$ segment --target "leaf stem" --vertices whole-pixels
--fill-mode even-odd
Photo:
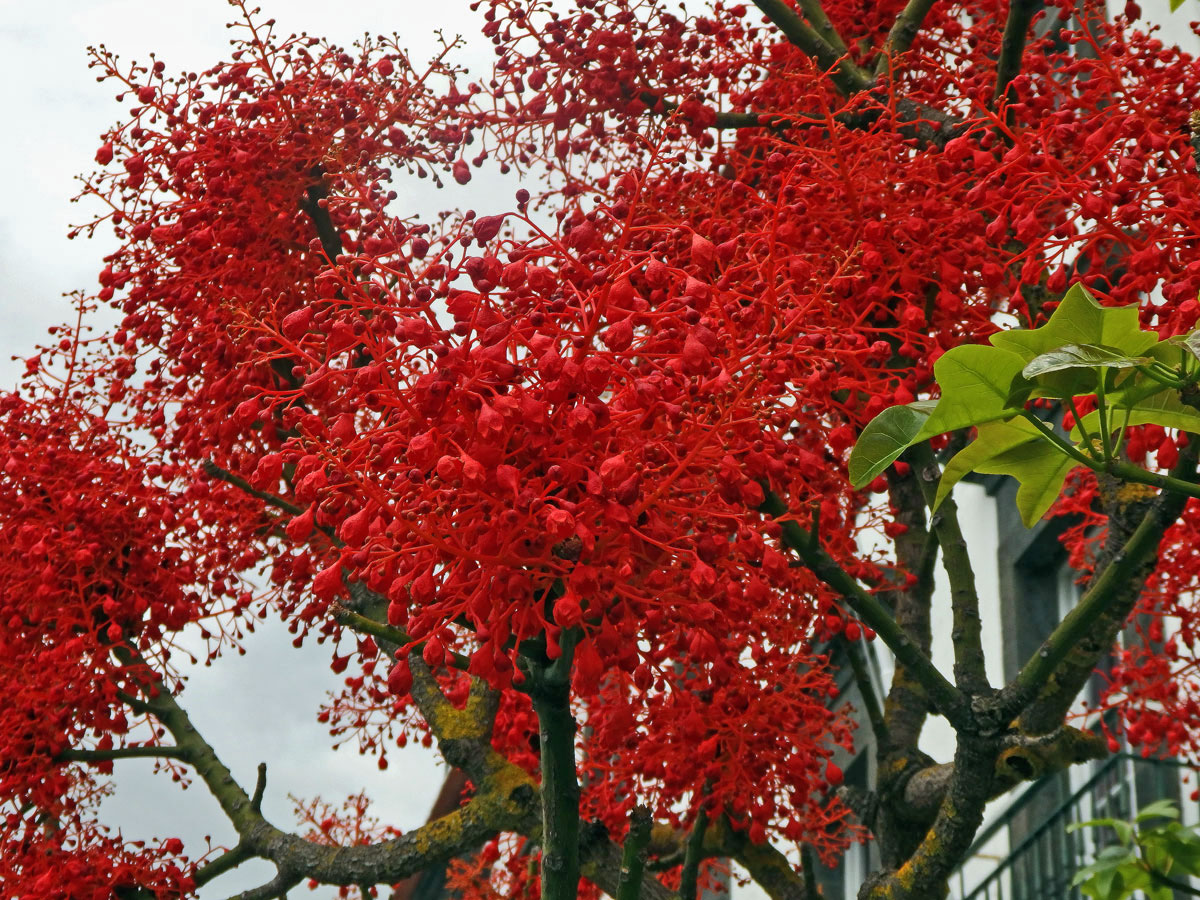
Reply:
[[[1030,422],[1053,444],[1064,453],[1084,466],[1096,472],[1108,474],[1125,481],[1154,487],[1191,497],[1200,498],[1200,484],[1143,469],[1137,466],[1114,459],[1103,461],[1088,456],[1057,434],[1034,414],[1025,411],[1022,416]]]
[[[1105,460],[1111,462],[1114,458],[1108,421],[1108,410],[1105,393],[1105,386],[1106,374],[1101,368],[1098,372],[1097,387],[1097,413],[1100,424],[1100,439]]]
[[[1065,454],[1083,465],[1096,471],[1102,471],[1104,467],[1102,463],[1085,454],[1077,447],[1054,432],[1053,428],[1047,425],[1035,414],[1026,410],[1021,415],[1035,427],[1044,437]]]

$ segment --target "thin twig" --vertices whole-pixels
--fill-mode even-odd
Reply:
[[[257,768],[256,783],[250,803],[251,809],[257,813],[261,813],[261,808],[266,786],[267,766],[265,762],[260,762]]]
[[[271,493],[255,489],[244,479],[220,467],[210,460],[205,460],[202,464],[202,468],[209,476],[233,485],[242,491],[294,516],[302,514],[305,509]]]
[[[967,697],[947,680],[926,655],[914,645],[880,601],[866,590],[820,547],[811,548],[808,534],[793,520],[781,521],[783,543],[797,553],[815,575],[840,594],[858,617],[876,632],[878,636],[923,687],[935,708],[957,728],[970,727],[972,721]],[[772,491],[768,490],[760,511],[775,517],[788,513],[787,505]]]
[[[888,744],[888,732],[882,706],[877,695],[864,650],[859,641],[844,640],[854,679],[862,698],[865,711],[877,744],[884,747]]]
[[[99,749],[72,749],[64,750],[56,756],[57,760],[75,762],[101,762],[125,759],[144,758],[167,758],[179,760],[185,759],[183,752],[179,747],[146,746],[114,748],[105,750]]]

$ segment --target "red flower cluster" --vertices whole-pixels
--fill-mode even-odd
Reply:
[[[1009,323],[1033,324],[1046,301],[1076,278],[1117,302],[1145,302],[1145,324],[1176,335],[1197,322],[1200,263],[1193,261],[1200,206],[1184,116],[1200,82],[1200,67],[1124,22],[1055,29],[1027,49],[1024,71],[998,107],[991,95],[1007,3],[934,5],[915,42],[890,75],[846,97],[819,65],[741,7],[718,4],[687,20],[655,2],[577,0],[565,9],[497,0],[485,6],[485,33],[496,44],[496,73],[485,87],[441,59],[422,71],[389,39],[350,52],[253,22],[230,60],[200,75],[168,78],[163,64],[123,67],[102,48],[94,64],[132,105],[128,120],[105,136],[86,192],[121,240],[89,302],[109,304],[124,316],[104,342],[84,343],[69,336],[30,361],[31,383],[71,372],[69,383],[28,400],[3,400],[1,519],[9,526],[0,568],[1,796],[57,815],[81,774],[55,761],[64,749],[92,741],[121,740],[129,727],[118,692],[134,693],[147,675],[132,658],[165,662],[172,632],[197,620],[235,640],[248,612],[280,613],[305,634],[333,640],[348,691],[321,715],[381,755],[389,739],[404,742],[411,681],[405,663],[382,665],[374,641],[353,641],[338,615],[365,585],[435,669],[461,664],[505,693],[494,743],[531,770],[534,723],[520,686],[522,648],[556,658],[573,643],[573,687],[585,728],[585,810],[618,832],[634,802],[675,820],[706,804],[759,840],[774,831],[832,853],[852,835],[828,793],[842,773],[829,759],[851,741],[822,640],[865,633],[810,571],[790,566],[778,540],[782,524],[759,512],[768,491],[786,499],[791,520],[819,530],[823,548],[863,583],[884,587],[901,577],[881,554],[861,553],[859,534],[887,521],[887,510],[849,489],[843,463],[859,427],[877,412],[932,390],[932,364],[943,351]],[[402,176],[469,179],[488,159],[529,179],[545,170],[538,198],[520,190],[511,209],[445,215],[431,223],[407,214],[395,188]],[[26,820],[10,823],[5,865],[35,890],[42,863],[79,845],[80,883],[168,883],[95,864],[102,839],[37,838]],[[880,49],[901,4],[835,0],[825,5],[833,24],[856,38],[848,57],[867,71],[889,71]],[[1173,548],[1158,594],[1190,597],[1198,558]],[[1179,665],[1138,669],[1135,683],[1170,701],[1191,641],[1175,643]],[[1174,439],[1149,427],[1131,435],[1131,452],[1154,451],[1168,465]],[[270,590],[250,598],[238,580],[269,565]],[[1194,514],[1177,529],[1177,547],[1193,546]],[[1190,598],[1159,612],[1194,621]],[[443,673],[446,690],[465,698],[465,678]]]

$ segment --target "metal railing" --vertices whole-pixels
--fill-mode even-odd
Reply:
[[[1064,801],[1054,806],[1053,798],[1065,791],[1062,776],[1042,780],[1023,792],[1006,810],[979,835],[968,854],[968,864],[957,872],[955,896],[964,900],[1084,900],[1079,890],[1069,887],[1076,870],[1095,859],[1095,854],[1114,838],[1104,829],[1086,829],[1067,834],[1068,824],[1104,817],[1127,819],[1140,807],[1158,798],[1179,797],[1179,764],[1173,761],[1147,760],[1127,754],[1117,754],[1109,758]],[[1010,847],[992,870],[981,879],[967,877],[978,872],[980,861],[987,858],[988,844],[998,843],[1006,831]]]

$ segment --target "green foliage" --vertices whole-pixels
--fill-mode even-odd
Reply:
[[[1125,900],[1140,890],[1148,900],[1173,900],[1176,891],[1200,897],[1200,892],[1190,887],[1186,880],[1188,876],[1200,876],[1200,826],[1183,826],[1179,821],[1179,811],[1172,800],[1160,800],[1143,808],[1132,821],[1105,818],[1075,824],[1068,827],[1069,832],[1085,829],[1112,829],[1118,842],[1105,847],[1098,853],[1095,861],[1076,872],[1072,884],[1093,900]]]
[[[947,463],[935,500],[939,505],[957,482],[970,473],[1009,475],[1019,481],[1017,505],[1027,527],[1040,520],[1058,496],[1068,473],[1079,465],[1115,474],[1125,479],[1200,496],[1198,488],[1120,461],[1120,447],[1127,427],[1150,423],[1200,433],[1200,412],[1183,401],[1182,392],[1200,380],[1200,331],[1161,342],[1156,333],[1140,329],[1138,306],[1104,307],[1081,285],[1072,286],[1044,326],[1034,329],[1014,329],[993,335],[989,345],[963,345],[947,351],[933,367],[941,398],[887,409],[865,427],[849,459],[850,480],[859,488],[878,476],[909,447],[939,434],[975,426],[978,437]],[[1035,399],[1055,400],[1077,420],[1069,433],[1044,420],[1028,404]],[[1080,398],[1095,408],[1084,416],[1076,415]]]

